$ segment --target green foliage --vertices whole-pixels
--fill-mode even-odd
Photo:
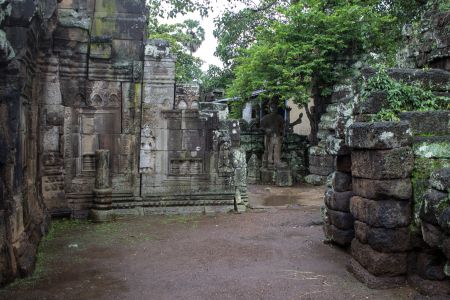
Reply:
[[[322,95],[330,94],[332,90],[323,88],[331,85],[345,75],[348,67],[342,60],[373,51],[380,53],[393,51],[392,45],[396,36],[387,34],[396,18],[379,11],[375,4],[368,4],[369,1],[345,1],[341,0],[333,1],[301,0],[287,8],[277,7],[280,17],[276,20],[270,20],[270,26],[263,28],[259,28],[255,41],[250,48],[244,51],[244,55],[237,59],[237,66],[235,70],[236,78],[228,91],[230,96],[240,96],[245,99],[255,90],[262,89],[266,90],[265,97],[271,98],[278,97],[282,103],[289,98],[300,104],[306,104],[312,96],[312,87],[319,82],[322,84]]]
[[[233,77],[233,73],[229,69],[225,68],[221,68],[215,65],[210,65],[206,73],[202,77],[201,84],[202,94],[206,94],[215,90],[216,89],[224,89],[231,84]]]
[[[160,39],[168,41],[172,52],[177,55],[176,68],[176,81],[179,82],[187,83],[201,80],[203,73],[201,69],[203,62],[200,58],[195,57],[191,54],[198,49],[204,40],[205,36],[204,30],[200,25],[198,21],[192,20],[185,20],[184,22],[170,25],[166,24],[159,24],[158,22],[154,22],[149,25],[150,39]]]
[[[256,3],[252,2],[248,3],[244,0],[235,2],[242,2],[248,4],[245,8],[237,11],[230,9],[215,20],[215,26],[214,35],[218,40],[218,45],[215,53],[222,61],[226,68],[232,68],[234,63],[234,59],[243,55],[245,50],[255,42],[258,29],[269,26],[271,21],[279,18],[278,7],[288,7],[290,2],[286,0],[277,1],[275,0],[263,0]]]
[[[418,84],[407,84],[403,82],[392,79],[388,74],[385,68],[380,67],[375,75],[368,80],[363,89],[362,94],[362,98],[365,99],[374,91],[385,91],[387,94],[388,107],[383,108],[373,119],[373,121],[378,121],[382,120],[387,121],[398,121],[398,114],[403,111],[424,111],[444,109],[450,109],[450,99],[447,97],[437,96],[429,89],[422,87]]]

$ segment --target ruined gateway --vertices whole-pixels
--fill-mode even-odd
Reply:
[[[8,1],[2,0],[0,15],[1,28],[0,33],[0,174],[0,282],[5,283],[15,276],[28,274],[33,268],[37,244],[47,229],[50,215],[64,215],[74,217],[86,217],[94,205],[97,210],[106,210],[113,214],[130,214],[139,215],[155,213],[243,210],[246,197],[245,155],[239,147],[239,122],[226,121],[227,111],[223,106],[199,103],[188,97],[175,97],[175,59],[164,41],[146,41],[147,18],[144,0],[80,0]],[[108,176],[110,182],[102,181],[102,176]],[[97,164],[95,154],[100,148],[107,152],[98,151]]]

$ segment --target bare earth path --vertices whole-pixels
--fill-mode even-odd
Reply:
[[[213,216],[158,216],[144,217],[98,225],[85,222],[56,222],[53,231],[42,244],[36,274],[32,277],[18,282],[0,291],[0,299],[219,299],[414,299],[415,292],[407,287],[393,290],[370,290],[356,280],[344,269],[349,257],[343,250],[323,243],[323,235],[320,223],[320,210],[322,189],[307,186],[281,189],[252,186],[250,190],[252,206],[257,207],[246,214],[224,214]]]

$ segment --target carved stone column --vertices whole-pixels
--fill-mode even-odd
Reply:
[[[99,149],[101,150],[96,150],[95,157],[96,165],[95,169],[96,173],[95,177],[94,200],[93,206],[91,212],[91,218],[96,222],[101,222],[110,221],[113,215],[112,208],[112,189],[110,185],[110,150]]]

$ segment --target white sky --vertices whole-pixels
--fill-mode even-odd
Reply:
[[[217,46],[217,41],[213,35],[214,25],[214,19],[222,13],[223,13],[224,9],[230,6],[230,2],[227,0],[213,0],[214,8],[213,12],[210,12],[208,17],[202,19],[199,13],[190,13],[186,15],[182,16],[177,16],[177,18],[171,19],[160,19],[161,23],[169,24],[178,23],[188,19],[198,20],[205,31],[205,39],[201,46],[193,55],[200,58],[204,61],[202,68],[205,72],[207,70],[209,65],[212,64],[222,67],[222,63],[218,57],[214,56],[215,51]],[[239,7],[244,7],[244,5],[240,4]]]

